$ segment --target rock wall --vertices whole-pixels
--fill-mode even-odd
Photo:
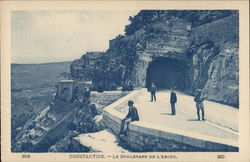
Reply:
[[[238,44],[236,43],[228,42],[221,46],[221,50],[219,54],[215,56],[209,67],[208,72],[207,70],[208,75],[208,79],[204,87],[204,94],[207,99],[220,102],[226,104],[233,105],[231,106],[239,107],[239,65]]]
[[[156,60],[160,58],[165,58],[178,60],[178,62],[186,67],[182,79],[184,84],[180,90],[193,95],[195,94],[197,89],[200,88],[204,90],[203,92],[207,99],[238,107],[239,106],[238,89],[238,73],[239,69],[238,42],[239,28],[238,23],[239,19],[237,13],[230,16],[207,23],[202,25],[191,28],[189,21],[176,16],[172,16],[165,21],[156,21],[153,23],[146,24],[137,30],[132,34],[125,36],[120,35],[115,39],[110,41],[110,48],[99,58],[97,66],[88,67],[84,67],[84,59],[77,60],[72,64],[71,69],[72,76],[78,79],[82,79],[75,76],[76,71],[85,71],[86,78],[91,78],[96,88],[100,84],[107,90],[113,90],[120,86],[131,85],[134,87],[146,87],[148,78],[147,71],[150,65]]]
[[[189,74],[191,78],[191,87],[188,91],[189,93],[194,94],[196,89],[199,88],[203,89],[203,93],[206,99],[216,101],[222,103],[231,105],[237,107],[239,106],[239,96],[238,91],[239,87],[239,45],[238,20],[238,16],[235,15],[207,24],[194,28],[191,33],[192,43],[189,49],[187,54],[189,61]]]
[[[105,87],[105,90],[116,89],[117,86],[121,86],[125,71],[125,67],[117,61],[110,59],[110,56],[105,53],[99,53],[101,54],[94,59],[93,59],[87,55],[91,55],[93,53],[86,53],[88,54],[82,56],[80,59],[76,60],[72,63],[70,68],[71,74],[74,80],[91,81],[92,81],[92,90],[98,90],[99,87]]]
[[[80,90],[76,93],[74,93],[74,98],[70,101],[64,100],[58,96],[51,102],[50,106],[45,109],[29,122],[26,123],[23,129],[12,142],[12,146],[11,148],[12,152],[45,152],[52,151],[59,152],[65,150],[70,146],[71,151],[89,151],[84,148],[76,145],[70,139],[74,136],[81,133],[92,132],[98,130],[97,126],[93,120],[97,113],[95,106],[90,104],[89,98],[82,95],[86,92]],[[61,148],[58,146],[65,146],[65,148]]]
[[[185,61],[186,58],[185,53],[189,46],[190,42],[188,36],[187,25],[187,21],[182,20],[180,19],[174,18],[170,21],[163,24],[159,22],[152,25],[148,27],[149,32],[142,29],[138,30],[134,35],[123,37],[119,37],[116,39],[110,41],[110,47],[100,60],[99,59],[100,64],[96,67],[92,67],[92,71],[97,75],[91,79],[96,83],[102,83],[107,90],[111,90],[118,86],[128,85],[131,84],[135,87],[146,87],[146,73],[149,63],[157,57],[162,57],[173,58]],[[82,58],[79,60],[75,60],[71,67],[71,71],[74,78],[76,72],[78,68],[84,66]],[[103,64],[107,65],[107,61],[111,64],[106,68]],[[88,71],[85,67],[81,69]],[[86,78],[90,78],[87,75]],[[106,83],[108,79],[108,84]],[[116,74],[120,73],[121,75]],[[112,64],[115,66],[110,65]]]

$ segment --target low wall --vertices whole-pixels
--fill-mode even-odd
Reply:
[[[96,106],[98,113],[102,113],[102,109],[108,105],[109,105],[119,99],[127,95],[130,92],[124,91],[105,91],[101,93],[93,91],[91,91],[90,96],[90,101]]]
[[[190,34],[192,40],[196,39],[200,37],[207,38],[214,42],[218,44],[222,42],[222,43],[227,41],[238,40],[239,38],[239,17],[236,15],[235,15],[215,21],[214,21],[210,23],[206,24],[196,27],[193,28]]]
[[[126,137],[122,138],[124,144],[132,150],[136,152],[141,152],[152,151],[156,152],[160,151],[164,152],[165,151],[171,151],[175,152],[179,151],[183,152],[188,151],[200,151],[237,152],[238,150],[238,145],[236,141],[222,139],[203,135],[192,133],[188,133],[183,131],[172,129],[138,121],[136,122],[129,123],[128,134]],[[103,112],[103,118],[107,128],[111,129],[115,133],[113,134],[118,134],[120,130],[121,119],[123,119],[124,115],[114,109],[115,107],[126,104],[127,100],[132,99],[135,95],[139,95],[141,91],[137,90],[124,97],[110,105],[105,108]]]

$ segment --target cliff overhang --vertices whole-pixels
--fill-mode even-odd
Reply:
[[[93,90],[97,90],[100,86],[107,90],[114,90],[118,87],[129,86],[140,88],[149,86],[152,81],[156,82],[160,87],[164,87],[170,89],[177,89],[192,95],[199,89],[203,89],[203,92],[207,99],[239,107],[238,89],[239,57],[239,21],[238,14],[234,14],[202,25],[192,27],[189,21],[181,18],[172,18],[167,21],[157,21],[145,25],[139,28],[132,34],[125,36],[119,36],[115,39],[111,40],[109,48],[106,52],[94,53],[87,53],[80,59],[73,62],[71,66],[71,74],[74,79],[79,80],[91,80],[93,83]],[[174,62],[173,66],[159,67],[152,67],[158,60],[169,60],[164,63],[169,65]],[[157,77],[158,71],[166,77]],[[176,71],[174,70],[176,66],[180,69]],[[154,75],[153,76],[149,74],[151,70]],[[165,81],[166,86],[161,84]],[[177,80],[176,84],[171,82]]]

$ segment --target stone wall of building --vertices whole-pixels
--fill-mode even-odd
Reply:
[[[66,101],[70,101],[72,99],[74,87],[75,82],[72,80],[62,80],[64,81],[59,81],[57,85],[57,97],[59,97],[66,100]]]

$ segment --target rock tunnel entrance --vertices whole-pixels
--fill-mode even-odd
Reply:
[[[187,67],[185,62],[180,60],[162,57],[158,57],[148,65],[147,74],[146,85],[148,89],[153,81],[159,89],[172,89],[185,90],[185,81],[187,78]]]

